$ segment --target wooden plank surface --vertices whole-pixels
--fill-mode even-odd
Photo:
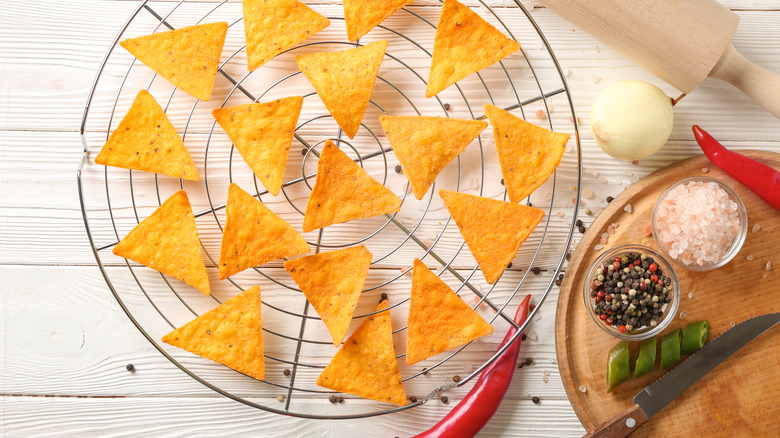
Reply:
[[[0,288],[3,309],[0,324],[6,336],[0,337],[0,416],[5,436],[59,435],[82,436],[122,436],[144,434],[163,436],[211,436],[229,433],[248,436],[275,436],[283,429],[295,436],[358,436],[369,427],[380,436],[410,436],[426,429],[455,405],[471,385],[452,391],[448,406],[437,400],[402,413],[355,421],[320,421],[297,419],[264,413],[218,396],[178,370],[138,333],[110,294],[92,256],[83,227],[75,181],[82,145],[78,132],[87,94],[98,66],[116,33],[138,2],[132,1],[86,1],[68,3],[25,0],[6,4],[0,18]],[[583,190],[590,189],[594,195],[584,198],[580,216],[587,227],[593,219],[581,212],[605,207],[605,196],[617,194],[635,180],[665,164],[699,153],[688,127],[697,122],[735,149],[763,149],[780,151],[779,122],[728,85],[709,79],[675,108],[676,125],[671,140],[659,154],[636,165],[614,161],[598,150],[587,127],[590,104],[601,89],[618,79],[647,79],[674,97],[676,91],[541,6],[523,1],[548,38],[565,72],[580,122],[583,152]],[[517,371],[505,403],[481,436],[578,436],[584,431],[566,398],[555,359],[553,337],[555,288],[531,328],[521,356],[534,357],[534,365]],[[776,47],[780,39],[780,3],[768,0],[742,1],[722,1],[740,15],[741,23],[732,42],[746,57],[769,70],[780,71]],[[88,129],[88,147],[99,149],[129,55],[119,53],[116,64],[110,64],[102,84],[106,93],[97,95]],[[559,203],[550,207],[550,241],[562,245],[573,216],[568,196],[557,196]],[[550,78],[554,66],[542,59],[543,47],[527,26],[517,33],[540,78]],[[299,399],[314,412],[336,414],[371,408],[373,403],[353,398],[335,406],[317,397]],[[209,118],[195,117],[186,129],[194,147],[212,130]],[[537,261],[544,274],[528,283],[537,297],[557,258],[544,256]],[[562,99],[553,100],[552,122],[566,132],[573,132]],[[495,348],[498,335],[463,352],[481,358]],[[444,383],[456,373],[468,372],[452,363],[428,376]],[[436,2],[417,0],[413,10],[436,21]],[[243,394],[263,403],[276,402],[277,393],[266,388]],[[381,266],[387,271],[399,269],[399,259],[413,256],[419,249],[407,248]],[[186,124],[189,106],[173,106],[169,111],[178,128]],[[115,260],[109,270],[121,286],[134,284]],[[339,14],[337,1],[310,2],[317,10]],[[224,155],[209,162],[214,172],[222,172],[230,163]],[[97,221],[95,233],[108,239],[113,231],[109,223]],[[430,45],[433,34],[410,28],[411,35]],[[485,186],[491,196],[501,193],[496,176]],[[573,192],[576,181],[562,180],[558,193]],[[120,208],[120,218],[129,227],[135,213]],[[456,238],[443,234],[441,245],[451,251]],[[168,11],[175,3],[155,0],[154,9]],[[200,372],[214,372],[214,367],[188,360]],[[509,275],[519,279],[531,266],[519,266]],[[488,1],[492,6],[511,7],[512,1]],[[188,22],[190,11],[175,16],[178,23]],[[203,226],[215,232],[216,222],[203,220]],[[484,133],[485,150],[491,150],[490,134]],[[466,108],[453,104],[453,112],[466,115]],[[412,391],[429,387],[410,380]],[[127,362],[136,365],[135,374],[124,370]],[[147,13],[139,29],[153,22]],[[224,10],[240,8],[240,3],[229,3]],[[379,73],[393,79],[393,68]],[[401,191],[403,179],[390,180]],[[140,73],[134,85],[150,78]],[[89,185],[89,195],[97,195],[96,185]],[[533,395],[542,398],[538,406],[530,401]],[[229,84],[218,82],[222,96]],[[213,3],[202,2],[201,10],[213,7]],[[174,312],[183,321],[186,309]],[[87,172],[88,179],[103,176]],[[229,379],[220,383],[237,385]]]

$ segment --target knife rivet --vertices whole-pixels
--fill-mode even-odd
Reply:
[[[636,421],[632,418],[628,418],[626,421],[626,426],[630,428],[632,428],[636,425]]]

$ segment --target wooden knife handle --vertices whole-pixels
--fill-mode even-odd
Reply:
[[[584,435],[584,438],[595,438],[599,437],[612,438],[624,437],[628,436],[648,420],[648,418],[638,405],[636,404],[604,423],[593,431]]]
[[[743,92],[777,118],[780,118],[780,75],[759,67],[746,59],[730,43],[718,62],[709,74],[709,76],[728,82]]]

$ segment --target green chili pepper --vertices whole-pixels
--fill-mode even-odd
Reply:
[[[667,369],[669,368],[680,360],[681,336],[682,331],[679,328],[664,336],[662,340],[661,351],[661,369]]]
[[[615,345],[610,351],[609,354],[607,374],[608,388],[608,392],[610,392],[619,385],[624,382],[630,377],[629,357],[629,342],[624,340]]]
[[[657,341],[656,337],[645,340],[641,345],[639,354],[636,361],[633,379],[637,379],[653,370],[655,366],[656,359]]]
[[[709,336],[710,326],[708,320],[704,320],[686,326],[682,333],[681,352],[683,355],[692,353],[703,347]]]

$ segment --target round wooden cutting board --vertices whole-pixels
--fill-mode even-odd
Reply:
[[[620,340],[603,332],[588,315],[582,296],[582,290],[589,268],[604,250],[623,244],[635,243],[657,248],[652,235],[646,236],[641,229],[651,220],[652,210],[659,195],[674,182],[689,176],[709,176],[729,184],[743,200],[748,214],[748,233],[744,246],[733,260],[721,268],[707,272],[694,272],[675,266],[681,288],[681,300],[677,317],[658,338],[672,330],[703,319],[711,321],[710,340],[730,328],[732,324],[764,313],[780,311],[780,213],[770,207],[754,194],[713,165],[705,156],[699,156],[672,164],[640,180],[614,199],[593,223],[581,240],[566,272],[557,307],[556,348],[562,380],[573,408],[588,432],[632,405],[633,396],[663,374],[659,367],[639,379],[625,382],[611,393],[607,393],[606,376],[608,350]],[[776,326],[727,359],[652,418],[632,436],[744,436],[778,436],[780,432],[780,326]],[[743,153],[780,170],[780,154],[750,150]],[[619,225],[603,250],[593,250],[611,222]],[[631,342],[631,361],[632,369],[641,342]],[[766,270],[768,260],[776,267]],[[753,225],[760,225],[760,230],[752,232]],[[630,203],[632,214],[624,211]]]

